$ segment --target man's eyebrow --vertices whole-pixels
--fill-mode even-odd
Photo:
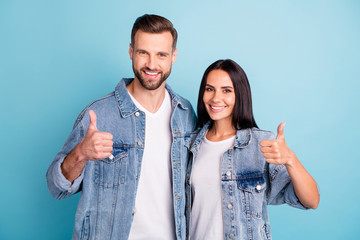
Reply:
[[[148,52],[146,50],[142,49],[136,49],[136,52]]]
[[[169,55],[171,54],[168,52],[161,51],[159,52],[158,53],[158,54]]]

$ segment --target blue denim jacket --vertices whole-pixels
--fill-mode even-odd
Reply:
[[[299,201],[295,194],[293,185],[286,169],[285,165],[275,165],[267,163],[263,156],[259,145],[262,140],[268,140],[275,139],[275,135],[270,132],[253,128],[251,129],[243,129],[237,131],[235,139],[234,146],[224,153],[221,162],[222,209],[223,213],[225,239],[237,239],[246,240],[271,239],[271,234],[267,206],[269,204],[276,205],[286,203],[290,205],[302,209],[306,209]],[[199,132],[190,148],[192,155],[189,161],[186,183],[187,203],[187,221],[188,223],[191,209],[191,186],[190,177],[192,165],[196,160],[201,141],[209,128],[210,124],[208,122]]]
[[[46,176],[50,193],[57,199],[63,199],[81,191],[81,195],[76,213],[73,239],[128,239],[130,229],[132,223],[136,192],[140,175],[141,162],[144,148],[145,132],[145,113],[139,110],[132,101],[126,89],[127,86],[133,79],[123,79],[116,87],[114,92],[100,99],[93,102],[81,112],[76,121],[73,129],[62,149],[56,156],[49,168]],[[166,87],[172,99],[172,114],[171,118],[172,144],[171,154],[172,170],[172,178],[176,239],[185,239],[186,234],[185,217],[185,184],[186,169],[189,153],[185,146],[185,142],[190,142],[190,135],[194,130],[196,123],[196,116],[190,103],[173,92],[167,85]],[[86,133],[89,123],[89,117],[87,111],[91,108],[97,115],[97,130],[108,132],[113,135],[113,160],[108,158],[97,161],[88,161],[81,175],[72,184],[62,175],[60,166],[64,159],[83,138]]]

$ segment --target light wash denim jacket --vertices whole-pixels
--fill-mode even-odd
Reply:
[[[82,112],[78,117],[71,132],[62,149],[56,156],[49,168],[46,176],[50,193],[57,199],[63,199],[81,191],[81,195],[76,213],[73,239],[128,239],[129,233],[133,219],[134,206],[144,147],[145,133],[145,113],[139,110],[132,101],[125,87],[134,79],[122,79],[111,94],[93,102],[87,107]],[[186,235],[185,216],[185,186],[186,168],[189,156],[189,152],[185,146],[185,142],[190,142],[190,134],[194,131],[196,123],[196,116],[190,103],[173,92],[170,87],[166,86],[172,100],[172,114],[171,118],[172,144],[171,154],[173,198],[176,233],[177,239],[185,239]],[[60,166],[64,159],[83,138],[86,133],[89,123],[89,117],[87,113],[90,108],[97,114],[97,130],[108,132],[113,135],[113,160],[108,158],[97,161],[88,161],[81,175],[72,184],[65,178],[61,172]]]
[[[234,146],[224,153],[220,162],[221,166],[222,207],[224,222],[224,239],[231,239],[252,240],[265,239],[271,239],[271,234],[267,206],[269,204],[276,205],[286,203],[294,207],[302,209],[306,209],[299,201],[295,194],[293,185],[286,169],[285,165],[275,165],[267,163],[263,156],[259,145],[262,140],[270,140],[275,139],[275,135],[271,132],[260,130],[256,128],[237,130]],[[187,220],[188,224],[191,208],[191,183],[190,179],[192,164],[196,160],[201,141],[209,128],[210,122],[201,129],[190,148],[192,155],[189,161],[186,180],[187,206]]]

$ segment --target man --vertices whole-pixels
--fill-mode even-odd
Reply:
[[[143,15],[135,21],[132,31],[129,52],[135,79],[122,79],[112,93],[91,103],[79,116],[70,135],[50,166],[47,173],[48,186],[51,193],[56,199],[62,199],[82,191],[76,214],[73,239],[186,239],[185,218],[185,177],[188,153],[185,145],[189,146],[190,136],[196,125],[195,114],[190,103],[172,91],[165,83],[177,56],[176,42],[177,32],[170,21],[157,15]]]

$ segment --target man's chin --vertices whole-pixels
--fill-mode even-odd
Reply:
[[[148,90],[155,90],[159,88],[166,80],[170,73],[168,74],[161,73],[155,78],[150,78],[148,77],[142,72],[141,71],[137,72],[134,71],[137,78],[142,86],[143,87]]]
[[[144,80],[140,80],[141,85],[146,89],[149,90],[155,90],[159,88],[165,80],[163,81],[162,82],[160,78],[160,80],[156,80],[156,81],[152,79],[150,80],[146,80],[142,79]]]

